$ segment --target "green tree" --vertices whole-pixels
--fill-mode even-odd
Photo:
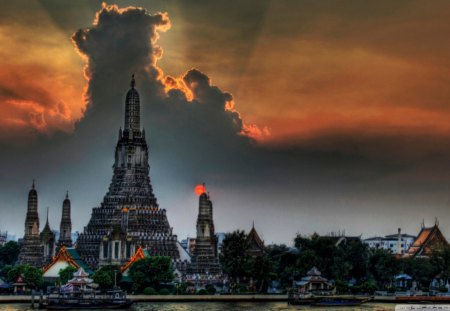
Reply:
[[[113,288],[114,284],[114,282],[118,283],[122,280],[122,275],[120,271],[120,267],[116,265],[109,265],[101,267],[99,270],[97,270],[93,276],[93,279],[95,283],[99,284],[100,288],[106,289]]]
[[[315,266],[326,276],[331,276],[332,274],[331,268],[333,263],[333,260],[338,250],[336,246],[336,238],[325,236],[320,236],[316,233],[315,233],[309,237],[303,237],[298,234],[294,240],[295,246],[299,249],[298,268],[301,275],[305,275],[308,270]]]
[[[133,289],[136,291],[142,291],[146,287],[152,287],[159,290],[161,284],[164,283],[171,282],[174,278],[173,268],[172,265],[171,258],[166,256],[154,256],[149,258],[145,258],[135,262],[132,264],[129,270],[129,275],[133,281]]]
[[[432,265],[436,268],[436,272],[440,274],[441,274],[441,278],[446,279],[450,278],[450,246],[446,245],[447,246],[442,246],[434,247],[431,254],[430,258]]]
[[[59,278],[59,283],[63,285],[67,283],[67,281],[73,278],[73,274],[78,270],[76,268],[71,266],[67,266],[66,268],[62,269],[58,272]]]
[[[224,238],[222,247],[222,251],[220,255],[220,261],[222,265],[224,272],[233,279],[245,277],[249,276],[249,271],[250,257],[247,253],[249,246],[247,235],[244,231],[238,230],[231,233],[226,234],[225,238]]]
[[[274,270],[274,265],[270,258],[266,255],[262,256],[258,256],[252,259],[252,270],[251,274],[255,282],[257,287],[257,291],[260,293],[266,292],[271,280],[276,277]]]
[[[28,286],[32,288],[37,288],[43,285],[43,273],[42,269],[40,269],[30,266],[28,266],[25,271],[24,274],[24,279]]]
[[[416,257],[414,258],[408,258],[402,259],[400,263],[402,271],[407,274],[411,276],[414,280],[418,282],[419,288],[426,287],[430,284],[431,279],[440,272],[432,263],[430,259],[421,257]]]
[[[371,249],[370,254],[368,268],[369,273],[371,274],[376,281],[379,289],[385,288],[391,285],[393,281],[395,276],[400,273],[401,268],[400,263],[391,252],[383,249]]]
[[[292,278],[299,277],[299,272],[297,268],[297,259],[299,255],[299,252],[297,248],[290,248],[283,244],[279,245],[274,244],[266,247],[266,251],[267,255],[273,263],[274,271],[278,280],[279,280],[281,288],[286,288],[291,286],[292,282]]]
[[[19,276],[22,276],[25,283],[27,283],[28,287],[33,288],[37,288],[43,285],[43,273],[41,269],[36,268],[29,265],[17,265],[8,271],[8,281],[15,282]]]
[[[5,245],[0,247],[0,267],[4,266],[5,265],[14,265],[17,261],[20,250],[20,247],[18,243],[14,241],[10,241],[5,244]]]

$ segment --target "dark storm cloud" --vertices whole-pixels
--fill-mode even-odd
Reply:
[[[151,15],[143,9],[135,8],[120,9],[112,5],[102,9],[97,15],[92,27],[77,31],[73,37],[74,44],[87,61],[86,71],[90,81],[86,97],[90,100],[85,118],[77,125],[80,131],[90,131],[94,128],[97,133],[102,127],[106,133],[111,130],[111,122],[102,123],[101,119],[107,116],[118,121],[115,126],[119,126],[123,117],[123,102],[116,99],[122,98],[132,72],[136,73],[137,87],[143,99],[142,110],[143,117],[142,124],[146,129],[153,145],[161,145],[165,147],[164,153],[175,155],[177,163],[186,163],[190,175],[192,171],[201,172],[206,169],[239,163],[242,148],[250,148],[251,139],[241,134],[245,132],[243,122],[237,111],[226,110],[226,105],[233,100],[232,95],[212,85],[208,76],[194,68],[183,75],[181,83],[184,87],[172,89],[165,93],[163,88],[176,80],[170,77],[163,78],[163,74],[156,62],[162,50],[156,43],[158,31],[167,29],[170,24],[167,15],[162,13]],[[194,94],[192,99],[187,99],[188,93]],[[118,85],[124,86],[119,89],[110,87]],[[157,150],[153,155],[158,156]]]
[[[191,190],[195,183],[207,181],[215,206],[216,229],[223,231],[249,227],[253,218],[268,243],[272,240],[288,242],[295,232],[309,233],[346,229],[350,233],[391,233],[392,228],[405,225],[412,234],[422,218],[447,215],[446,190],[450,177],[446,157],[450,152],[443,143],[443,137],[413,137],[406,135],[369,135],[359,127],[339,129],[332,133],[326,131],[309,140],[298,140],[268,145],[261,144],[248,136],[245,120],[239,115],[240,100],[215,84],[204,70],[192,69],[176,78],[166,76],[156,62],[163,52],[156,42],[159,33],[169,26],[168,16],[160,13],[152,14],[143,9],[108,6],[100,10],[93,25],[74,33],[73,41],[85,60],[88,85],[86,96],[88,103],[84,117],[77,123],[75,132],[70,135],[56,133],[53,137],[41,136],[27,146],[4,146],[5,152],[0,155],[1,196],[2,208],[7,209],[6,222],[16,222],[20,234],[25,211],[26,193],[32,178],[37,178],[41,211],[48,205],[56,212],[51,217],[51,225],[55,228],[66,188],[70,190],[73,204],[74,227],[80,230],[87,222],[93,206],[98,205],[110,182],[116,131],[123,125],[124,99],[133,72],[136,76],[137,88],[141,96],[142,125],[146,130],[150,151],[151,178],[161,207],[168,210],[170,222],[176,232],[194,232],[196,203]],[[233,43],[222,41],[224,34],[227,38],[244,37],[248,34],[236,34],[232,27],[217,33],[211,31],[206,22],[203,26],[190,23],[191,29],[198,29],[204,37],[215,37],[216,47],[190,45],[189,52],[199,61],[220,46],[232,52],[225,63],[238,69],[222,68],[228,72],[240,72],[245,62],[241,59],[234,65]],[[240,17],[243,25],[247,17],[253,21],[248,5]],[[282,111],[287,108],[280,95],[278,101],[271,103]],[[211,3],[216,15],[205,17],[207,21],[223,14]],[[257,9],[260,18],[266,14],[266,5]],[[312,19],[306,9],[301,12],[307,21]],[[285,31],[281,13],[278,30]],[[201,12],[206,16],[209,8],[200,6]],[[225,18],[221,23],[230,26],[234,24]],[[320,4],[309,4],[319,12]],[[419,145],[425,147],[421,153],[417,151]],[[422,176],[430,176],[425,185]],[[298,14],[294,9],[284,14]],[[278,80],[275,73],[270,81]],[[187,63],[183,71],[192,67]],[[230,108],[236,100],[236,109]],[[245,53],[252,54],[249,46]]]

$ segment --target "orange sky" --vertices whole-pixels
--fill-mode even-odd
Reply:
[[[233,94],[235,107],[255,133],[261,133],[262,141],[276,142],[294,139],[309,139],[329,133],[363,132],[369,134],[393,135],[411,133],[449,135],[450,67],[447,57],[450,53],[447,35],[450,31],[447,18],[450,7],[449,3],[437,1],[434,6],[410,1],[407,8],[400,3],[392,4],[382,3],[375,7],[350,1],[340,7],[330,2],[328,6],[300,2],[268,2],[257,20],[249,17],[252,7],[233,7],[227,12],[216,12],[192,18],[192,11],[180,4],[166,5],[161,2],[154,2],[155,10],[166,9],[172,22],[172,29],[162,35],[160,41],[164,53],[159,65],[165,73],[178,77],[193,66],[207,73],[220,88]],[[70,41],[70,33],[84,26],[85,12],[99,8],[95,6],[74,10],[70,25],[59,25],[50,8],[32,1],[26,8],[25,16],[33,11],[33,18],[11,18],[2,23],[0,29],[0,64],[1,68],[0,79],[1,129],[8,129],[9,136],[1,135],[0,139],[8,140],[12,137],[30,137],[36,132],[73,131],[74,123],[83,116],[84,102],[82,96],[86,81],[82,77],[83,63]],[[10,11],[19,14],[25,5],[19,4]],[[225,21],[218,20],[214,14],[224,14]],[[215,10],[214,5],[199,8],[203,10]],[[253,22],[257,27],[250,27]]]
[[[450,138],[450,24],[448,20],[450,5],[449,1],[313,1],[291,0],[209,1],[121,0],[116,3],[121,7],[132,5],[146,7],[150,12],[167,11],[172,27],[160,35],[158,42],[164,52],[157,64],[166,75],[180,79],[192,67],[208,76],[221,91],[230,93],[227,108],[236,110],[245,122],[244,134],[259,138],[261,144],[251,144],[251,148],[233,149],[222,143],[222,136],[211,135],[213,144],[204,147],[194,136],[190,141],[179,140],[178,128],[169,133],[164,122],[151,124],[152,172],[160,201],[177,216],[174,227],[189,228],[196,220],[186,221],[198,203],[176,196],[186,187],[188,195],[192,195],[192,186],[206,179],[218,204],[218,224],[228,231],[227,221],[243,229],[255,217],[274,236],[292,236],[297,232],[313,232],[321,222],[321,228],[341,229],[350,222],[355,233],[362,233],[368,224],[348,218],[349,212],[360,220],[373,217],[371,232],[378,232],[381,223],[388,232],[407,223],[410,230],[416,230],[423,217],[448,219],[448,201]],[[114,118],[101,120],[109,126],[92,135],[90,125],[98,119],[92,119],[82,136],[72,135],[72,144],[63,145],[67,137],[62,135],[59,139],[39,140],[39,132],[51,137],[60,130],[73,135],[77,120],[84,120],[85,101],[83,95],[87,82],[83,75],[84,61],[76,51],[70,37],[77,29],[89,27],[102,4],[98,0],[62,1],[42,0],[38,1],[16,0],[0,4],[0,145],[5,146],[2,161],[2,202],[12,213],[5,213],[4,226],[14,222],[12,214],[24,211],[14,208],[25,204],[26,196],[22,193],[34,176],[38,180],[44,206],[60,206],[59,195],[70,189],[80,209],[76,227],[81,229],[110,177],[110,163],[114,132],[120,126]],[[114,81],[126,81],[119,85],[102,84],[102,94],[125,94],[129,77],[115,77]],[[111,111],[106,99],[102,104],[100,118]],[[39,142],[28,148],[11,148],[7,144],[26,145],[31,141]],[[148,97],[150,90],[137,82],[140,93]],[[166,80],[174,87],[187,89],[176,80]],[[109,81],[107,72],[96,81]],[[122,102],[114,102],[118,111]]]

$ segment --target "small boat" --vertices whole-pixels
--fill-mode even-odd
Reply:
[[[130,307],[134,302],[126,298],[126,293],[116,286],[111,290],[104,292],[96,290],[98,286],[89,278],[87,273],[81,268],[76,272],[74,274],[74,278],[68,281],[66,285],[55,288],[47,294],[47,295],[39,304],[39,309],[56,310],[83,309],[121,309]]]
[[[297,294],[290,294],[288,298],[288,305],[307,305],[319,307],[325,306],[329,307],[350,306],[357,306],[367,302],[371,300],[371,298],[364,297],[346,296],[318,296],[310,294],[301,295]]]
[[[129,308],[134,302],[126,298],[126,294],[120,289],[116,289],[105,293],[96,293],[92,295],[86,295],[86,293],[80,292],[73,292],[68,295],[66,294],[49,294],[44,301],[40,303],[39,308],[43,309],[52,310],[86,309],[122,309]]]
[[[316,307],[331,307],[358,306],[369,301],[370,299],[351,298],[327,297],[328,298],[323,298],[312,303],[309,305]]]

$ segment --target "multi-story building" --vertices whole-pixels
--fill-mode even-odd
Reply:
[[[397,234],[392,234],[381,237],[378,236],[369,238],[363,240],[363,243],[367,245],[371,248],[373,248],[389,250],[393,253],[398,254],[404,254],[417,237],[409,234],[402,234],[400,227]]]

